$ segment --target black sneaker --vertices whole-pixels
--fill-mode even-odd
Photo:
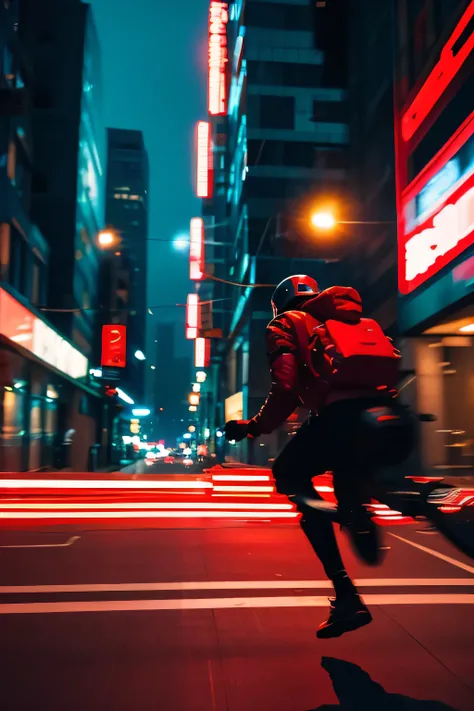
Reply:
[[[368,624],[372,621],[371,613],[362,601],[358,594],[356,594],[340,600],[336,599],[329,599],[330,605],[330,611],[328,619],[319,626],[316,635],[319,639],[323,639],[336,638],[347,632],[356,630]]]
[[[362,509],[355,511],[339,512],[341,529],[347,531],[348,534],[357,554],[366,564],[374,566],[381,563],[386,549],[381,543],[381,536],[380,527],[374,522],[369,514],[366,510]]]

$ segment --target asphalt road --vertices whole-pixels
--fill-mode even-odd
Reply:
[[[391,549],[383,566],[372,570],[359,564],[342,539],[348,569],[357,579],[375,618],[370,626],[336,640],[318,641],[314,631],[326,615],[329,591],[322,570],[297,525],[284,523],[248,523],[189,520],[176,527],[172,521],[125,526],[119,521],[106,527],[98,522],[79,527],[63,526],[2,531],[0,538],[0,706],[3,711],[42,709],[52,711],[300,711],[341,709],[351,711],[409,709],[415,711],[474,710],[474,663],[472,654],[474,635],[474,565],[433,533],[418,533],[415,525],[384,529]]]

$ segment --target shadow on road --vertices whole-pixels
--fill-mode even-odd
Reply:
[[[331,679],[334,690],[338,698],[339,705],[323,705],[310,711],[456,711],[453,708],[439,701],[419,700],[398,694],[392,694],[385,691],[380,684],[372,680],[368,673],[358,666],[352,663],[332,657],[322,657],[321,666],[327,671]]]

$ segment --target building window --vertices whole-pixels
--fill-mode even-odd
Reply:
[[[32,192],[38,194],[45,194],[48,190],[48,182],[47,177],[44,173],[34,172],[32,179]]]
[[[48,110],[53,108],[53,101],[52,94],[49,90],[45,89],[40,89],[35,93],[34,100],[34,108],[40,110]]]
[[[329,122],[344,123],[347,119],[347,111],[345,102],[333,101],[329,101],[313,100],[313,113],[312,120],[316,122]]]
[[[247,64],[248,70],[248,84],[261,84],[271,86],[285,86],[313,88],[321,83],[322,77],[322,65],[287,62],[254,61],[249,60]]]
[[[262,128],[279,129],[287,129],[294,130],[295,108],[295,101],[294,97],[280,96],[262,96],[260,98],[260,125]]]
[[[312,9],[309,3],[306,5],[302,5],[275,3],[248,3],[245,10],[245,24],[249,27],[256,27],[268,29],[297,30],[309,31],[311,27],[312,15]]]

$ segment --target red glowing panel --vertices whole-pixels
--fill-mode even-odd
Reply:
[[[125,368],[126,364],[126,326],[120,325],[104,325],[102,329],[102,339],[101,366],[108,367]]]
[[[195,367],[199,367],[201,368],[210,366],[210,340],[203,338],[196,338],[195,343]]]
[[[193,293],[188,295],[186,309],[186,338],[189,340],[197,339],[199,324],[199,298],[197,294]]]
[[[474,175],[471,175],[463,184],[441,203],[436,212],[403,239],[400,244],[400,291],[405,294],[409,293],[418,287],[442,269],[474,243]]]
[[[402,117],[402,137],[405,142],[409,141],[430,113],[470,55],[474,47],[474,31],[468,26],[474,16],[474,0],[472,0],[450,38],[442,50],[439,60],[413,101]]]
[[[210,126],[209,122],[200,121],[197,125],[196,134],[196,153],[197,157],[196,164],[196,194],[198,198],[212,198],[213,181],[212,177],[213,171],[213,164]]]
[[[190,231],[190,250],[189,275],[191,280],[196,281],[202,280],[203,276],[204,262],[204,224],[202,218],[194,218],[191,220]]]
[[[226,66],[228,59],[227,34],[226,34],[228,19],[228,3],[212,0],[210,4],[209,15],[208,69],[208,109],[209,115],[214,116],[225,115],[227,108],[226,79]]]
[[[0,287],[0,334],[32,352],[34,348],[33,340],[35,328],[35,322],[39,320],[27,309]]]

